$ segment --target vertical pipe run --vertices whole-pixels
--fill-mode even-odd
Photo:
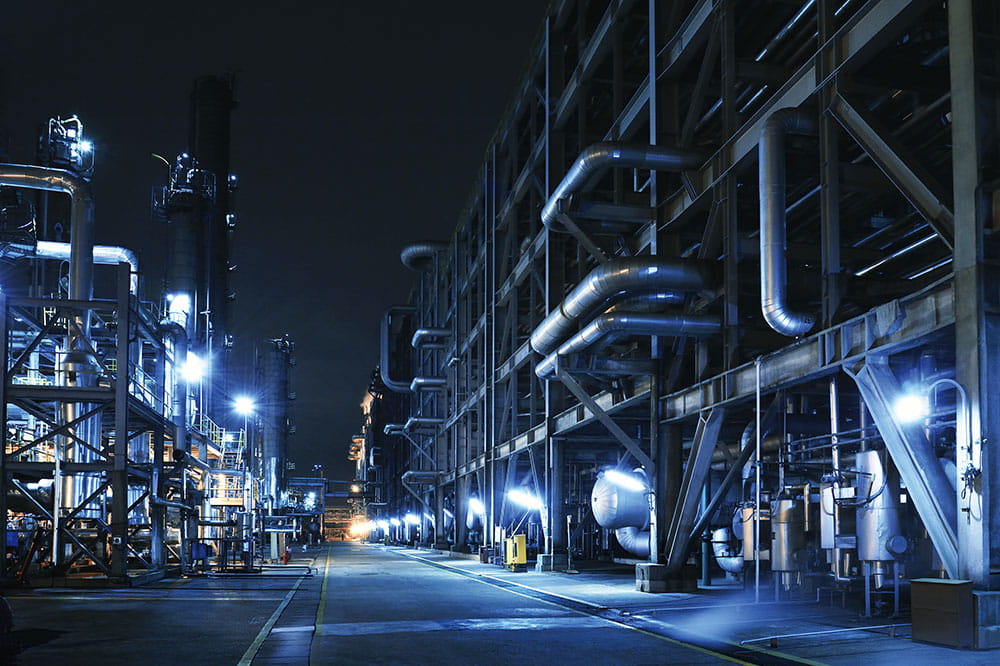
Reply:
[[[787,133],[813,133],[816,128],[815,119],[798,109],[785,108],[774,112],[766,121],[760,137],[758,153],[760,209],[760,280],[762,313],[769,326],[778,333],[789,336],[798,336],[807,333],[814,325],[814,317],[792,311],[787,304],[786,228],[786,186],[785,137]]]

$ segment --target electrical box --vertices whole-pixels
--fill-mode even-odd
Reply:
[[[505,564],[514,571],[519,565],[526,565],[527,561],[526,535],[520,534],[506,539]]]

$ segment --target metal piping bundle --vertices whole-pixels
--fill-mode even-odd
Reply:
[[[760,215],[760,280],[762,313],[769,326],[777,332],[787,336],[798,336],[806,333],[814,326],[814,317],[790,310],[787,302],[786,229],[786,186],[785,137],[787,133],[812,133],[816,131],[816,122],[812,116],[798,109],[786,108],[777,111],[768,118],[761,133],[758,150]]]
[[[542,379],[555,379],[556,364],[558,356],[567,356],[610,344],[615,337],[626,335],[643,335],[672,336],[687,335],[697,337],[706,337],[718,332],[721,325],[717,317],[707,316],[668,314],[615,312],[600,315],[535,366],[535,374]]]
[[[582,319],[610,300],[647,292],[651,294],[675,293],[680,294],[707,288],[711,282],[710,275],[710,264],[701,261],[676,259],[668,260],[655,257],[642,256],[613,259],[599,266],[568,294],[561,304],[542,321],[530,337],[531,349],[546,356],[556,350]]]
[[[606,170],[613,167],[640,168],[677,172],[700,167],[706,156],[699,150],[665,146],[633,145],[605,142],[591,145],[582,151],[559,184],[552,193],[541,213],[541,219],[544,225],[553,231],[564,231],[558,223],[560,201],[569,198],[574,194],[592,189]]]

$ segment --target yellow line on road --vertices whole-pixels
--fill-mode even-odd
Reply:
[[[281,603],[258,633],[252,644],[248,648],[236,666],[250,666],[254,658],[273,627],[303,581],[306,577],[301,575],[286,595]]]
[[[322,635],[323,631],[323,623],[325,608],[330,569],[330,556],[331,550],[329,546],[327,547],[326,560],[324,570],[324,576],[319,604],[317,610],[315,624],[315,635]]]

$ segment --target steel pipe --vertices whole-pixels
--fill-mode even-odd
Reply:
[[[130,293],[138,296],[139,278],[139,264],[137,256],[132,250],[119,246],[94,245],[93,250],[93,264],[98,265],[116,265],[120,263],[128,263],[130,267]],[[63,242],[38,240],[35,246],[35,257],[41,258],[67,261],[71,260],[71,244]]]
[[[695,260],[667,260],[645,256],[614,259],[599,266],[592,271],[570,292],[559,306],[547,315],[530,336],[531,349],[545,356],[555,351],[582,319],[602,305],[614,300],[647,292],[661,298],[665,293],[681,294],[706,288],[711,284],[710,274],[711,264]]]
[[[787,133],[815,133],[816,121],[811,115],[797,109],[785,108],[773,113],[764,124],[758,147],[760,216],[760,281],[762,313],[769,326],[778,333],[791,337],[803,335],[813,327],[816,319],[809,315],[792,311],[787,303],[786,228],[786,188],[785,137]]]
[[[442,377],[414,377],[410,384],[410,392],[415,393],[422,391],[439,391],[444,389],[447,385],[447,379]]]
[[[699,168],[704,161],[706,155],[700,150],[665,146],[634,145],[603,142],[591,145],[582,151],[559,184],[551,194],[541,213],[541,220],[545,226],[554,231],[562,231],[558,222],[560,202],[576,194],[593,188],[607,169],[615,167],[638,168],[676,172]]]
[[[414,349],[418,349],[422,347],[431,348],[443,348],[443,344],[434,341],[440,338],[449,338],[452,334],[451,329],[445,328],[418,328],[414,333],[411,339],[411,345]]]
[[[721,323],[717,317],[709,316],[662,314],[647,314],[616,312],[617,313],[600,315],[535,366],[535,373],[539,378],[549,380],[555,379],[557,358],[580,353],[599,346],[605,346],[617,337],[637,335],[673,336],[686,335],[696,337],[706,337],[717,333],[721,327]]]
[[[70,267],[69,298],[75,300],[91,300],[93,293],[94,202],[89,182],[66,170],[24,165],[2,164],[0,168],[0,186],[38,190],[68,194],[71,199],[70,226]],[[84,326],[85,334],[90,326]],[[89,325],[89,314],[85,321]]]
[[[391,340],[391,326],[393,316],[399,314],[413,314],[416,309],[411,306],[393,306],[386,310],[381,323],[380,348],[380,376],[384,385],[393,392],[404,393],[411,391],[409,384],[402,381],[394,380],[391,376],[390,368],[391,356],[390,344]]]

